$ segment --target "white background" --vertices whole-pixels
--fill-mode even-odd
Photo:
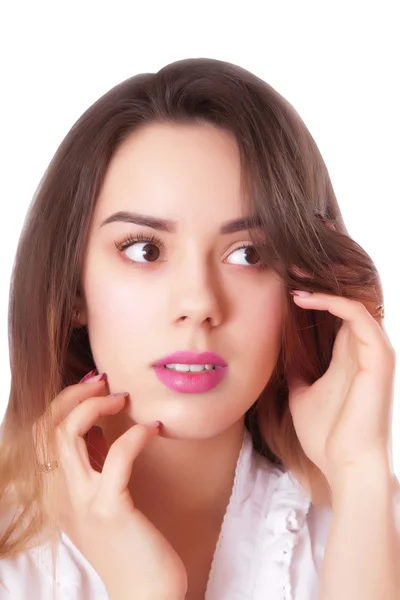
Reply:
[[[7,309],[10,275],[19,234],[28,205],[47,166],[60,142],[85,109],[111,87],[136,73],[154,71],[175,60],[192,57],[212,57],[239,64],[266,80],[292,103],[305,121],[316,141],[327,164],[349,233],[370,253],[380,271],[385,293],[385,327],[398,355],[400,351],[399,299],[399,257],[399,173],[400,93],[398,82],[400,50],[398,8],[398,2],[305,1],[297,2],[274,1],[130,2],[71,1],[67,2],[2,2],[0,17],[1,78],[0,83],[1,157],[0,368],[0,420],[8,400],[10,378],[7,336]],[[396,474],[400,472],[400,426],[399,383],[396,377],[393,423],[393,457]]]

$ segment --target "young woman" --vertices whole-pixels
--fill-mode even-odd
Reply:
[[[172,63],[155,74],[140,74],[114,87],[83,114],[62,143],[44,176],[27,217],[17,252],[10,297],[11,394],[3,425],[0,459],[1,521],[0,599],[225,600],[394,600],[399,598],[399,529],[395,530],[399,487],[391,466],[390,434],[396,354],[383,327],[383,297],[379,276],[371,259],[346,231],[325,165],[310,133],[292,106],[267,84],[242,68],[216,60],[194,59]]]

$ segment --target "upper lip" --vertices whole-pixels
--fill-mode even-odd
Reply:
[[[228,365],[221,356],[212,352],[204,352],[198,353],[187,351],[179,351],[160,359],[153,363],[153,366],[164,366],[167,364],[210,364],[225,367]]]

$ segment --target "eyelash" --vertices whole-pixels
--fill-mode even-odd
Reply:
[[[163,241],[154,234],[149,234],[139,233],[135,235],[130,234],[120,241],[114,241],[115,246],[119,252],[123,252],[128,247],[135,243],[152,243],[158,246],[160,250],[165,250],[165,245]],[[261,263],[254,265],[248,267],[251,268],[257,268],[263,270],[267,267]],[[234,251],[253,246],[253,244],[242,244],[244,245],[234,249]]]
[[[115,246],[119,252],[123,251],[131,245],[135,243],[152,243],[158,246],[161,250],[165,250],[165,245],[163,241],[154,234],[149,234],[139,233],[133,236],[129,235],[122,240],[114,242]]]

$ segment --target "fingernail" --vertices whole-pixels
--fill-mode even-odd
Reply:
[[[301,297],[306,297],[311,296],[311,293],[306,291],[294,290],[290,290],[289,294],[294,295]]]
[[[127,392],[122,392],[118,393],[113,393],[109,394],[109,397],[113,397],[128,396],[129,393]]]
[[[95,369],[93,369],[88,373],[81,379],[79,383],[83,383],[84,382],[91,377],[95,375],[97,370]]]
[[[161,422],[157,420],[157,421],[150,422],[150,423],[146,425],[149,427],[155,428],[159,428],[163,425],[162,424]]]
[[[88,376],[88,378],[82,378],[84,379],[80,382],[82,383],[92,383],[101,381],[107,379],[107,375],[106,373],[102,373],[97,375],[92,376]]]

